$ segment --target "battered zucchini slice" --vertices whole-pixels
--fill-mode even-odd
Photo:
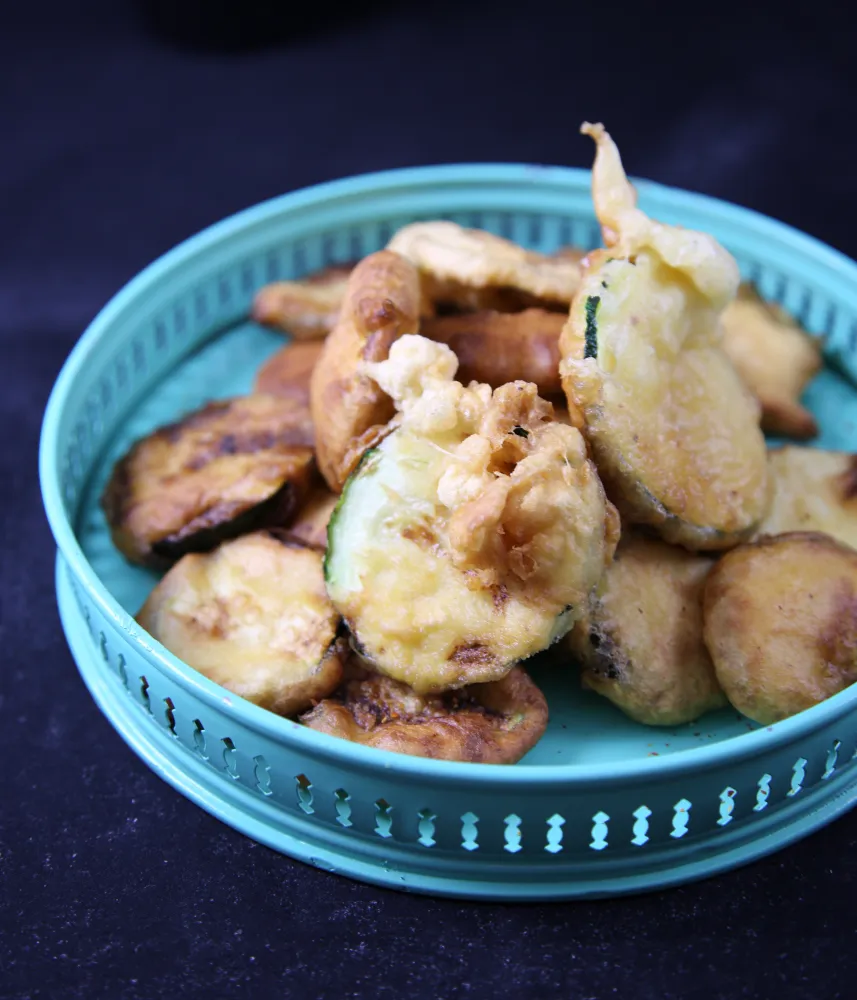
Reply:
[[[702,598],[704,583],[713,563],[713,559],[634,534],[625,534],[588,610],[569,635],[569,646],[583,666],[583,686],[602,694],[633,719],[644,724],[674,726],[689,722],[727,703],[703,640]]]
[[[800,398],[807,384],[822,367],[821,343],[805,331],[780,306],[764,301],[752,284],[742,284],[737,299],[728,306],[722,315],[723,346],[740,377],[759,400],[761,407],[761,427],[767,432],[806,440],[817,435],[818,428],[813,414],[800,404]]]
[[[294,341],[274,353],[260,368],[255,379],[254,392],[293,399],[308,410],[310,405],[310,383],[312,372],[322,353],[323,343],[316,341]]]
[[[313,475],[312,426],[307,409],[293,400],[258,395],[215,402],[141,439],[116,465],[101,500],[115,546],[132,562],[160,569],[187,553],[211,550],[219,541],[259,528],[285,524],[307,494]]]
[[[404,684],[374,672],[355,658],[346,663],[344,684],[330,698],[324,700],[299,720],[309,728],[378,749],[427,758],[480,763],[513,764],[525,755],[543,735],[548,721],[548,707],[544,696],[522,668],[516,666],[503,679],[490,683],[473,685],[445,694],[421,696]]]
[[[772,535],[796,531],[823,532],[857,550],[857,455],[841,452],[824,451],[800,446],[787,446],[769,451],[769,466],[773,484],[773,497],[770,511],[759,529],[760,535]]]
[[[496,387],[518,379],[536,384],[539,392],[543,397],[561,396],[562,390],[559,374],[559,336],[565,321],[563,314],[539,308],[532,308],[514,313],[504,313],[493,310],[442,316],[422,320],[420,333],[432,340],[447,344],[459,360],[458,378],[464,385],[474,380]]]
[[[252,316],[258,323],[274,327],[289,333],[297,340],[321,340],[334,328],[345,296],[348,278],[352,269],[352,263],[329,267],[296,281],[275,282],[265,286],[256,294],[252,308]]]
[[[753,721],[766,725],[793,715],[836,694],[857,680],[857,552],[823,534],[808,531],[766,537],[734,549],[717,564],[706,582],[704,597],[704,636],[720,683],[733,706]]]
[[[137,617],[141,626],[187,664],[234,693],[278,714],[292,716],[332,693],[341,681],[344,644],[336,639],[339,619],[325,592],[320,553],[286,543],[274,533],[260,532],[231,541],[209,554],[193,554],[182,557],[153,590]]]
[[[457,362],[449,348],[417,336],[405,336],[392,346],[388,362],[364,367],[396,402],[400,424],[365,459],[349,481],[329,525],[326,570],[328,593],[350,627],[358,649],[382,672],[413,687],[420,694],[500,679],[519,661],[550,645],[571,627],[612,555],[619,524],[577,429],[552,421],[550,404],[539,398],[534,385],[518,381],[495,389],[474,383],[466,388],[453,380]]]
[[[560,340],[562,383],[570,406],[587,436],[606,489],[628,522],[652,525],[666,540],[694,549],[724,549],[751,535],[766,512],[768,500],[765,443],[758,425],[758,404],[738,377],[721,346],[719,319],[738,288],[738,268],[733,258],[708,235],[656,223],[636,208],[634,192],[626,177],[616,147],[602,126],[583,126],[598,144],[593,174],[593,197],[608,249],[591,253]]]

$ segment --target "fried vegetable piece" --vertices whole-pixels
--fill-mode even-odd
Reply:
[[[312,729],[379,749],[427,758],[479,763],[514,764],[535,745],[544,733],[548,719],[548,707],[544,696],[522,668],[516,666],[503,679],[490,683],[472,685],[453,692],[421,696],[404,684],[374,672],[354,657],[345,667],[346,680],[337,692],[301,717],[300,721]]]
[[[518,379],[536,384],[541,396],[556,396],[562,392],[559,374],[559,336],[565,321],[563,314],[536,308],[532,308],[516,313],[502,313],[491,310],[455,315],[440,316],[423,320],[419,332],[431,340],[447,344],[459,360],[458,378],[464,385],[474,380],[496,387]]]
[[[562,381],[570,409],[587,436],[607,491],[628,522],[650,524],[667,540],[694,549],[723,549],[751,535],[765,514],[768,500],[765,443],[758,425],[758,404],[737,376],[719,342],[719,316],[737,292],[738,270],[734,259],[708,235],[654,222],[636,207],[635,194],[624,173],[618,150],[602,126],[585,124],[582,130],[596,140],[597,150],[593,173],[593,198],[608,250],[592,252],[560,339]]]
[[[495,309],[511,311],[529,306],[563,307],[568,305],[578,286],[580,278],[579,262],[571,256],[550,256],[526,250],[515,243],[479,229],[466,229],[447,220],[411,224],[399,230],[388,244],[387,248],[406,256],[423,274],[427,296],[437,304],[468,309]]]
[[[766,725],[793,715],[836,694],[857,680],[857,552],[821,533],[795,532],[761,539],[734,549],[717,564],[706,582],[704,597],[704,635],[720,683],[732,705],[753,721]]]
[[[348,277],[354,265],[344,264],[326,268],[301,280],[277,282],[266,285],[255,296],[251,312],[252,317],[256,322],[286,331],[297,340],[310,340],[323,339],[335,326],[346,291]]]
[[[327,533],[329,521],[339,499],[338,495],[334,494],[325,486],[318,486],[311,492],[309,497],[284,531],[285,535],[291,540],[323,552],[327,547]]]
[[[416,332],[419,326],[421,292],[418,272],[404,257],[390,251],[381,251],[364,258],[351,274],[340,318],[324,345],[324,349],[311,377],[311,412],[315,428],[318,466],[331,490],[338,493],[366,450],[378,442],[389,429],[387,425],[395,413],[393,402],[378,384],[360,369],[363,363],[385,361],[392,344],[403,334]]]
[[[288,344],[276,352],[262,365],[257,374],[254,386],[254,392],[294,399],[309,410],[310,403],[310,383],[312,372],[323,351],[323,343],[315,341],[296,341]]]
[[[101,500],[115,546],[132,562],[160,569],[186,553],[210,550],[220,541],[258,528],[286,523],[308,492],[313,475],[312,426],[307,409],[293,400],[258,395],[215,402],[143,438],[116,465]]]
[[[405,336],[391,347],[389,361],[363,367],[397,403],[400,425],[366,456],[348,483],[330,524],[326,568],[327,592],[346,620],[362,653],[384,673],[424,693],[501,679],[515,663],[545,648],[568,631],[611,558],[619,526],[578,430],[551,420],[552,405],[539,398],[534,385],[518,381],[495,389],[474,383],[466,388],[454,380],[457,362],[451,349],[418,336]]]
[[[818,428],[813,414],[800,404],[800,398],[807,384],[822,367],[821,347],[819,341],[811,336],[779,306],[763,300],[753,285],[746,283],[741,285],[737,299],[726,308],[722,316],[723,347],[741,378],[761,403],[761,427],[768,432],[799,439],[808,439],[817,435]]]
[[[285,543],[276,533],[260,532],[226,543],[211,553],[185,555],[155,587],[136,618],[142,627],[179,658],[215,682],[262,707],[285,716],[299,713],[333,692],[341,681],[343,656],[348,646],[336,638],[339,619],[325,593],[320,553]]]
[[[609,699],[626,714],[642,724],[674,726],[689,722],[727,703],[714,672],[714,667],[703,641],[702,598],[704,583],[714,560],[656,540],[629,533],[622,536],[614,562],[609,566],[587,613],[575,626],[569,636],[569,646],[583,666],[582,684]]]
[[[825,451],[799,446],[788,446],[769,451],[769,466],[773,484],[771,509],[759,529],[760,535],[772,535],[796,531],[823,532],[857,550],[857,455],[841,452]]]

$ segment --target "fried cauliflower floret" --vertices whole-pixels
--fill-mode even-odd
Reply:
[[[362,367],[396,403],[399,425],[364,461],[349,483],[331,523],[327,567],[328,593],[349,624],[362,652],[383,672],[423,693],[501,678],[516,661],[540,651],[569,629],[612,555],[619,526],[577,429],[552,421],[550,404],[539,398],[534,385],[517,381],[494,390],[474,383],[466,387],[453,380],[457,364],[451,350],[420,337],[404,336],[392,346],[388,361]]]

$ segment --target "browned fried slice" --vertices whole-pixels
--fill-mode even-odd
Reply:
[[[211,553],[185,555],[155,587],[137,617],[140,624],[175,655],[212,680],[260,706],[283,715],[297,714],[334,691],[341,679],[343,643],[335,641],[339,619],[326,595],[320,553],[284,542],[274,533],[258,532],[227,543]]]
[[[800,398],[807,384],[823,365],[819,341],[810,335],[779,306],[765,302],[752,284],[744,283],[740,288],[738,298],[728,306],[722,316],[723,346],[742,380],[758,398],[762,408],[761,425],[768,432],[800,439],[812,438],[818,434],[817,424],[811,412],[801,405]]]
[[[559,373],[559,336],[565,321],[565,315],[538,308],[532,308],[516,313],[503,313],[495,311],[484,311],[467,314],[441,316],[423,320],[420,331],[427,338],[447,344],[457,356],[459,363],[457,379],[465,385],[474,380],[496,387],[517,380],[535,383],[542,396],[559,395],[562,391]]]
[[[295,399],[308,409],[310,402],[310,381],[312,372],[323,350],[322,341],[296,341],[288,344],[270,357],[257,372],[254,388],[255,392]]]
[[[548,707],[544,696],[522,668],[516,667],[501,681],[474,685],[440,695],[420,696],[406,685],[371,671],[353,657],[346,666],[346,680],[334,696],[320,703],[299,720],[310,728],[379,749],[423,757],[456,761],[504,764],[514,763],[536,744],[545,731],[548,719]]]
[[[702,599],[704,583],[714,560],[656,540],[624,533],[613,562],[607,570],[586,617],[576,624],[569,638],[570,647],[583,666],[583,685],[608,698],[631,718],[648,725],[677,725],[695,720],[707,712],[727,704],[703,640]]]
[[[761,539],[734,549],[717,564],[707,580],[704,596],[704,635],[720,683],[733,706],[755,721],[766,725],[793,715],[836,694],[857,680],[857,552],[821,533],[796,532]]]
[[[252,306],[252,316],[257,322],[284,330],[298,340],[323,339],[335,325],[353,264],[343,264],[326,268],[301,280],[276,282],[265,286],[257,293]]]
[[[857,455],[792,445],[769,451],[769,468],[773,483],[773,497],[770,511],[760,527],[759,535],[772,535],[795,531],[821,531],[857,550]]]
[[[339,500],[339,496],[331,492],[327,487],[322,485],[314,489],[284,532],[287,537],[301,544],[323,551],[327,549],[327,527],[334,509]]]
[[[390,251],[381,251],[366,258],[352,271],[339,321],[325,342],[323,353],[315,367],[311,381],[311,410],[316,432],[317,458],[320,470],[332,491],[338,493],[365,451],[381,438],[394,414],[393,402],[375,382],[358,370],[362,362],[385,361],[392,343],[405,333],[415,333],[419,325],[421,291],[418,272],[404,257]]]
[[[567,307],[579,285],[580,273],[577,260],[566,256],[550,256],[526,250],[513,242],[478,229],[466,229],[447,220],[411,224],[399,230],[388,244],[388,248],[404,255],[419,269],[426,282],[427,295],[439,304],[454,304],[467,309],[504,309],[503,301],[496,298],[496,294],[504,295],[506,306],[513,309],[534,305]]]
[[[188,552],[212,549],[219,541],[262,527],[285,524],[308,491],[313,473],[312,428],[307,409],[293,400],[259,395],[214,402],[140,440],[115,467],[101,499],[115,545],[131,561],[158,568]]]

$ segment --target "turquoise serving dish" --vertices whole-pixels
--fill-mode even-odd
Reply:
[[[573,670],[535,668],[535,678],[547,694],[552,715],[546,737],[513,767],[429,761],[361,747],[305,729],[234,696],[185,665],[143,631],[132,618],[157,578],[124,562],[112,545],[97,501],[113,463],[136,438],[213,398],[247,392],[257,367],[282,344],[282,338],[248,321],[249,304],[259,286],[380,249],[398,227],[418,219],[445,218],[498,233],[545,252],[567,243],[590,248],[600,241],[591,206],[589,172],[521,165],[468,165],[405,170],[354,178],[288,194],[241,213],[193,237],[147,268],[105,306],[75,347],[58,378],[45,414],[39,465],[45,506],[57,545],[56,584],[62,625],[85,683],[116,730],[158,774],[211,813],[256,840],[322,869],[395,888],[469,898],[524,899],[602,896],[669,886],[744,864],[802,837],[851,807],[857,796],[857,686],[790,720],[759,728],[729,709],[705,717],[696,724],[667,730],[641,727],[580,686]],[[756,213],[705,197],[637,181],[641,207],[660,220],[711,232],[735,255],[744,274],[824,339],[827,366],[804,397],[821,425],[818,447],[854,450],[857,432],[857,264],[815,240]]]

